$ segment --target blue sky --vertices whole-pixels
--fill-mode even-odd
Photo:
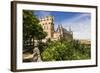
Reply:
[[[39,18],[51,15],[52,16],[54,16],[54,18],[55,30],[57,28],[58,24],[62,24],[62,26],[68,30],[68,29],[70,26],[73,32],[73,35],[74,39],[86,39],[90,40],[91,38],[91,14],[89,13],[75,12],[65,12],[51,11],[34,11],[34,14]]]

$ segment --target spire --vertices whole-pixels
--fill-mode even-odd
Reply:
[[[70,25],[69,28],[70,33],[72,31]]]
[[[60,25],[58,23],[57,32],[61,31],[60,30]]]
[[[71,27],[69,27],[69,30],[70,34],[73,34]]]
[[[60,29],[62,29],[62,24],[60,24]]]
[[[58,23],[58,28],[60,28],[60,25]]]

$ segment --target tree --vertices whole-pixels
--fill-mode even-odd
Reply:
[[[29,48],[33,48],[34,44],[34,40],[40,40],[46,37],[46,32],[44,32],[42,27],[39,23],[39,21],[34,14],[34,11],[30,10],[23,10],[23,41],[24,45],[23,43],[24,49],[26,48],[30,49]],[[30,45],[26,45],[29,44],[30,43]],[[33,43],[33,44],[32,45],[32,43]],[[27,46],[28,46],[28,47],[27,48]],[[33,47],[31,47],[31,46],[32,46]]]
[[[53,41],[48,43],[47,47],[44,48],[46,49],[42,52],[41,56],[42,54],[42,60],[45,61],[58,61],[61,60],[59,61],[64,60],[79,60],[86,59],[90,59],[90,48],[85,45],[81,44],[78,40],[69,40],[71,41],[67,40],[61,40],[63,41],[59,40],[57,41]]]

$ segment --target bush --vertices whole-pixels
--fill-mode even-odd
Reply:
[[[81,44],[77,41],[67,41],[63,40],[62,42],[60,41],[49,42],[45,49],[41,54],[42,60],[45,61],[57,61],[61,60],[59,61],[64,60],[76,60],[85,59],[89,59],[90,57],[90,48],[88,48],[84,45]]]

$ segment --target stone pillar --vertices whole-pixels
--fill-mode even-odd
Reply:
[[[35,49],[34,47],[33,52],[33,60],[32,58],[33,62],[40,62],[41,61],[40,52],[38,48],[38,41],[36,39],[34,42]]]

